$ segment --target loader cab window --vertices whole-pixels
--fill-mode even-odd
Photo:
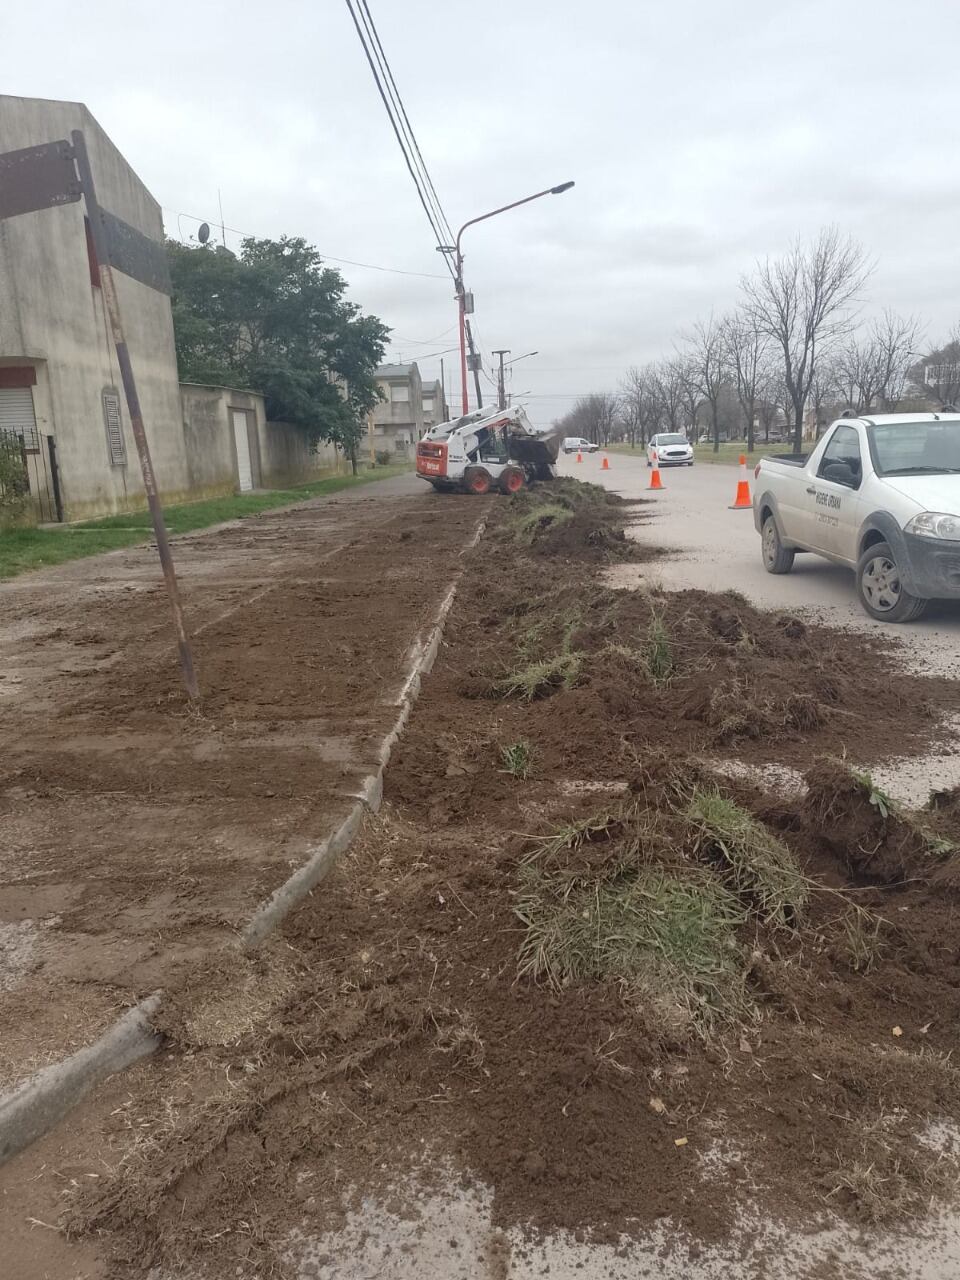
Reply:
[[[862,468],[859,435],[854,427],[838,425],[824,451],[817,474],[819,478],[846,484],[851,488],[859,488],[862,478]],[[843,467],[848,468],[849,479],[840,479],[839,475]]]
[[[479,457],[481,461],[496,463],[507,463],[508,455],[505,431],[502,429],[488,432],[485,439],[481,444],[479,450]]]

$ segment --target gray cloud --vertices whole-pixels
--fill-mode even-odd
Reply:
[[[907,10],[896,0],[727,0],[594,0],[490,0],[480,8],[463,0],[369,0],[435,180],[452,223],[571,176],[577,188],[467,232],[467,276],[478,300],[477,326],[485,346],[542,352],[516,369],[514,389],[532,389],[538,419],[561,412],[578,392],[613,388],[625,366],[670,350],[677,328],[735,303],[741,272],[828,221],[859,237],[878,261],[868,304],[922,312],[934,337],[960,319],[960,262],[954,250],[960,189],[953,162],[960,149],[960,90],[949,64],[960,41],[960,7],[941,0],[918,0]],[[227,226],[263,235],[304,234],[329,255],[438,274],[440,263],[343,4],[277,0],[268,6],[89,0],[81,23],[65,0],[5,12],[5,47],[17,50],[6,71],[5,93],[85,100],[164,205],[170,233],[189,235],[194,225],[178,211],[217,220],[219,188]],[[449,282],[344,267],[355,300],[394,326],[395,352],[408,358],[452,344],[455,313]]]

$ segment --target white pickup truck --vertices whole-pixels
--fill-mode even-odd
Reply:
[[[843,418],[832,425],[809,455],[787,455],[762,458],[755,469],[754,514],[766,570],[779,575],[791,571],[796,552],[812,552],[855,570],[857,591],[863,607],[872,617],[889,622],[909,622],[919,617],[930,598],[960,599],[960,412],[876,415]]]

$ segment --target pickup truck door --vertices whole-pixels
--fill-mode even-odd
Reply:
[[[863,480],[863,468],[860,436],[856,426],[840,424],[835,427],[819,457],[811,459],[815,469],[815,475],[808,474],[805,490],[808,503],[809,518],[806,524],[811,550],[851,563],[856,562],[856,537],[860,522],[861,501],[858,492]],[[839,478],[840,472],[847,468],[847,478]]]

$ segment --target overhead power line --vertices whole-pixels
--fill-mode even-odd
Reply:
[[[368,0],[359,0],[368,29],[372,35],[376,50],[395,104],[399,110],[409,142],[430,198],[431,204],[446,235],[443,243],[453,243],[454,234],[440,202],[437,192],[424,160],[420,147],[395,80],[391,67],[369,8]]]
[[[452,233],[424,161],[401,96],[391,73],[366,0],[345,0],[391,126],[437,245],[449,243]],[[443,259],[452,278],[456,272],[445,254]]]
[[[382,272],[423,278],[444,280],[446,276],[436,273],[425,273],[390,267],[337,257],[318,250],[322,258],[326,261]],[[186,218],[199,224],[214,222],[216,226],[221,226],[224,231],[228,230],[232,233],[246,239],[253,239],[258,238],[254,233],[227,226],[211,218],[203,218],[185,212],[168,209],[177,218]]]

